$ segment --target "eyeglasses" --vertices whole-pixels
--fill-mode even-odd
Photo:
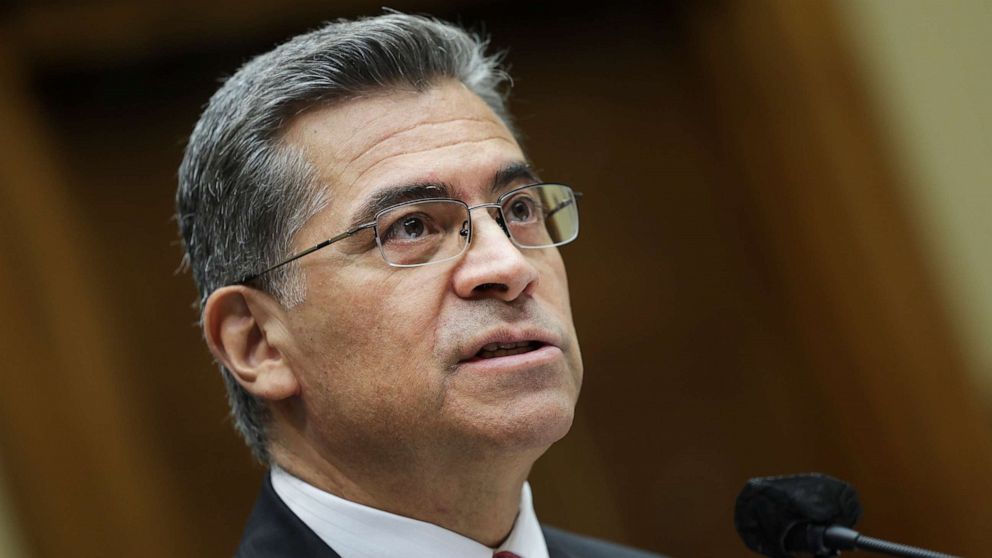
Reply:
[[[381,255],[388,265],[401,268],[415,267],[445,262],[459,257],[471,242],[472,232],[471,212],[476,209],[486,208],[515,246],[526,249],[554,247],[566,244],[576,239],[579,230],[577,200],[582,195],[565,185],[544,183],[529,185],[506,192],[493,203],[470,206],[459,200],[444,198],[432,198],[401,203],[378,212],[374,220],[357,226],[298,253],[262,271],[242,278],[238,283],[244,284],[300,258],[367,229],[372,229]]]

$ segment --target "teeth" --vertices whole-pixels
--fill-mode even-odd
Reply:
[[[530,341],[520,341],[522,342],[502,343],[491,343],[484,346],[478,353],[480,357],[487,358],[499,357],[523,353],[535,348],[536,342]]]
[[[531,346],[532,342],[530,341],[520,341],[522,342],[498,343],[491,343],[484,346],[481,350],[486,351],[508,350]]]

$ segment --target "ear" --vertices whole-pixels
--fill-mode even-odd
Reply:
[[[285,399],[299,393],[299,383],[286,357],[286,352],[292,339],[285,325],[285,309],[271,296],[261,291],[244,286],[237,285],[219,288],[210,295],[203,310],[202,323],[205,339],[213,355],[227,368],[242,387],[255,397],[270,401]]]

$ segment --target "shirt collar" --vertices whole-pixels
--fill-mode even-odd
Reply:
[[[464,536],[431,523],[394,514],[346,500],[317,488],[274,465],[271,471],[272,485],[276,493],[286,504],[314,533],[343,558],[380,558],[384,556],[403,556],[407,558],[435,558],[439,556],[457,556],[465,558],[492,558],[495,551],[509,551],[523,558],[548,558],[547,546],[533,507],[529,484],[525,482],[521,492],[520,510],[511,533],[499,548],[491,548]]]

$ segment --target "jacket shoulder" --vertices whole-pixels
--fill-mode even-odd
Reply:
[[[311,558],[341,558],[329,547],[286,506],[273,489],[269,475],[267,474],[247,524],[235,558],[296,558],[304,556]]]
[[[551,558],[665,558],[664,556],[594,538],[567,532],[550,526],[542,525],[542,528]]]

